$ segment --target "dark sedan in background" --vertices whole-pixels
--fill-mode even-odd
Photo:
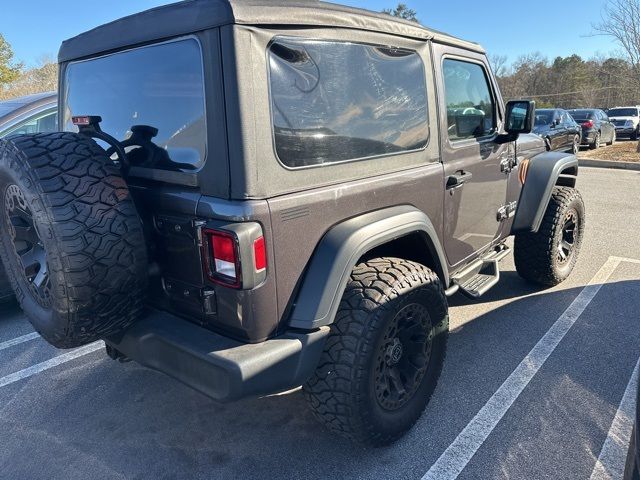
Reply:
[[[568,151],[577,154],[581,141],[581,136],[582,130],[580,126],[568,112],[562,109],[537,109],[535,113],[535,124],[533,132],[544,139],[547,149],[551,151]]]
[[[597,149],[603,144],[607,144],[612,145],[616,140],[616,130],[615,126],[604,111],[599,109],[575,109],[568,111],[573,117],[582,127],[582,144],[587,145],[592,149]]]

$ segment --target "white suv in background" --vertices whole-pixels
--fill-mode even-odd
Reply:
[[[611,122],[615,125],[617,137],[629,137],[633,140],[637,140],[640,135],[640,106],[633,106],[629,107],[617,107],[609,109],[607,113]]]

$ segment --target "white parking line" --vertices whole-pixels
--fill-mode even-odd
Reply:
[[[627,452],[628,451],[635,415],[635,407],[636,391],[638,383],[638,372],[640,364],[640,358],[636,365],[619,406],[591,476],[591,480],[617,480],[623,478]]]
[[[636,264],[640,264],[640,259],[636,259],[624,257],[611,256],[610,259],[614,259],[620,261],[620,262],[624,262]]]
[[[0,378],[0,388],[14,383],[32,376],[49,369],[104,348],[104,344],[101,340],[60,355],[48,360]]]
[[[40,336],[37,332],[33,332],[28,334],[17,337],[13,339],[2,342],[0,342],[0,351],[13,346],[38,338]]]
[[[474,455],[548,358],[573,325],[622,261],[628,260],[618,257],[610,257],[572,303],[558,319],[475,416],[437,460],[423,477],[423,480],[435,480],[456,479]]]

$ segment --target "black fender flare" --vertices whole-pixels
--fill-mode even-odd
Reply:
[[[403,205],[383,209],[352,218],[336,225],[327,232],[318,245],[310,262],[298,293],[289,321],[290,327],[310,330],[333,323],[343,293],[353,268],[361,257],[373,248],[409,234],[419,232],[424,234],[432,257],[439,264],[436,270],[446,288],[449,282],[446,258],[435,228],[426,214],[413,206]]]
[[[527,167],[526,179],[521,191],[511,233],[526,232],[537,232],[540,226],[551,197],[554,186],[559,185],[575,187],[578,171],[578,160],[574,154],[558,152],[545,152],[537,155],[529,160]]]

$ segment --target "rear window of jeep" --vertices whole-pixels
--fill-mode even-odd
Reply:
[[[275,147],[279,159],[285,166],[294,168],[355,160],[422,149],[428,142],[427,96],[424,63],[415,51],[373,45],[342,42],[278,38],[270,45],[269,53],[271,109]]]
[[[138,48],[88,60],[73,62],[66,67],[64,99],[64,129],[70,131],[78,130],[71,122],[71,116],[97,115],[102,117],[101,129],[121,141],[131,137],[133,125],[149,125],[159,130],[153,140],[152,152],[148,148],[130,147],[126,153],[133,166],[180,171],[188,171],[200,168],[205,161],[206,137],[204,83],[201,47],[195,38],[185,38],[180,40]]]

